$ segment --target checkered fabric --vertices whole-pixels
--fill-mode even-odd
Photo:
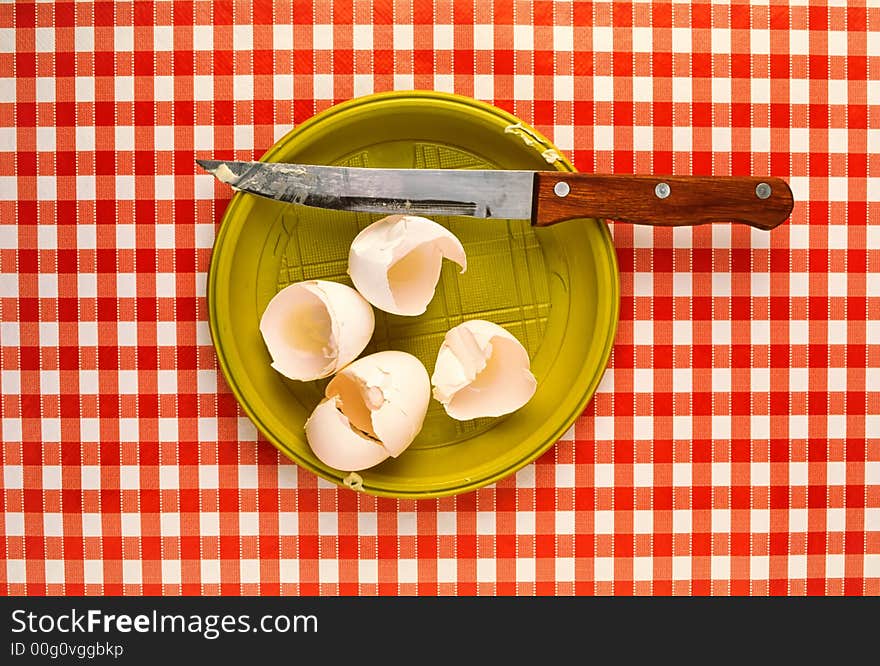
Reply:
[[[804,595],[880,595],[880,8],[874,3],[689,3],[442,0],[217,3],[186,1],[0,3],[0,383],[2,391],[2,494],[0,592],[11,595],[301,594],[306,595]],[[219,374],[206,320],[206,276],[213,240],[230,192],[194,167],[195,157],[257,158],[292,127],[332,104],[376,91],[413,88],[451,91],[485,100],[512,112],[554,140],[580,170],[617,173],[770,174],[789,179],[797,202],[789,222],[769,233],[726,224],[672,230],[611,223],[621,271],[621,318],[612,360],[594,399],[569,433],[538,461],[493,486],[443,500],[393,501],[339,489],[290,463],[256,432]]]

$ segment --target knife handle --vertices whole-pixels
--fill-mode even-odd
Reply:
[[[661,226],[689,226],[718,221],[728,221],[746,224],[762,230],[774,229],[788,218],[793,208],[793,195],[787,183],[778,177],[605,175],[540,171],[536,173],[533,222],[537,226],[547,226],[573,218],[591,217]]]

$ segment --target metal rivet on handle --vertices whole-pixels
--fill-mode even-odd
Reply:
[[[671,189],[668,183],[660,182],[655,187],[655,194],[658,198],[663,199],[667,198],[671,194]]]
[[[570,187],[568,183],[564,181],[558,181],[554,186],[554,192],[557,196],[562,197],[566,197],[570,192]]]
[[[770,197],[772,192],[771,186],[768,183],[762,182],[756,186],[756,196],[760,199],[766,199]]]

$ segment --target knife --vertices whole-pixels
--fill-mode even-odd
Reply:
[[[775,177],[607,175],[551,171],[369,168],[262,162],[196,160],[201,167],[235,190],[284,202],[327,209],[384,214],[463,216],[491,219],[529,219],[534,226],[547,226],[573,218],[600,218],[661,226],[687,226],[719,221],[742,223],[764,230],[773,229],[788,218],[793,208],[793,195],[786,181]]]

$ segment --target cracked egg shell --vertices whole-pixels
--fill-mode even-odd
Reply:
[[[465,272],[467,265],[465,251],[458,238],[442,225],[423,217],[406,215],[390,215],[373,223],[360,232],[352,242],[349,254],[348,272],[356,288],[375,307],[393,314],[413,316],[423,314],[434,295],[440,274],[443,257],[449,259],[461,266],[461,272]]]
[[[261,316],[259,329],[272,359],[272,368],[292,380],[310,381],[330,376],[355,359],[364,349],[372,336],[374,328],[374,313],[368,302],[355,290],[345,284],[319,280],[312,280],[291,284],[281,290],[272,298]]]
[[[525,405],[535,393],[537,382],[530,370],[530,361],[526,350],[515,336],[499,325],[483,320],[469,320],[448,331],[440,348],[432,377],[433,395],[443,406],[448,415],[457,420],[466,420],[482,417],[495,417],[511,413]]]
[[[341,471],[359,471],[378,464],[389,457],[396,457],[405,451],[421,430],[430,399],[430,380],[426,369],[416,357],[401,351],[382,351],[359,359],[344,368],[330,381],[325,390],[325,398],[315,409],[305,424],[305,434],[311,449],[324,464]]]

